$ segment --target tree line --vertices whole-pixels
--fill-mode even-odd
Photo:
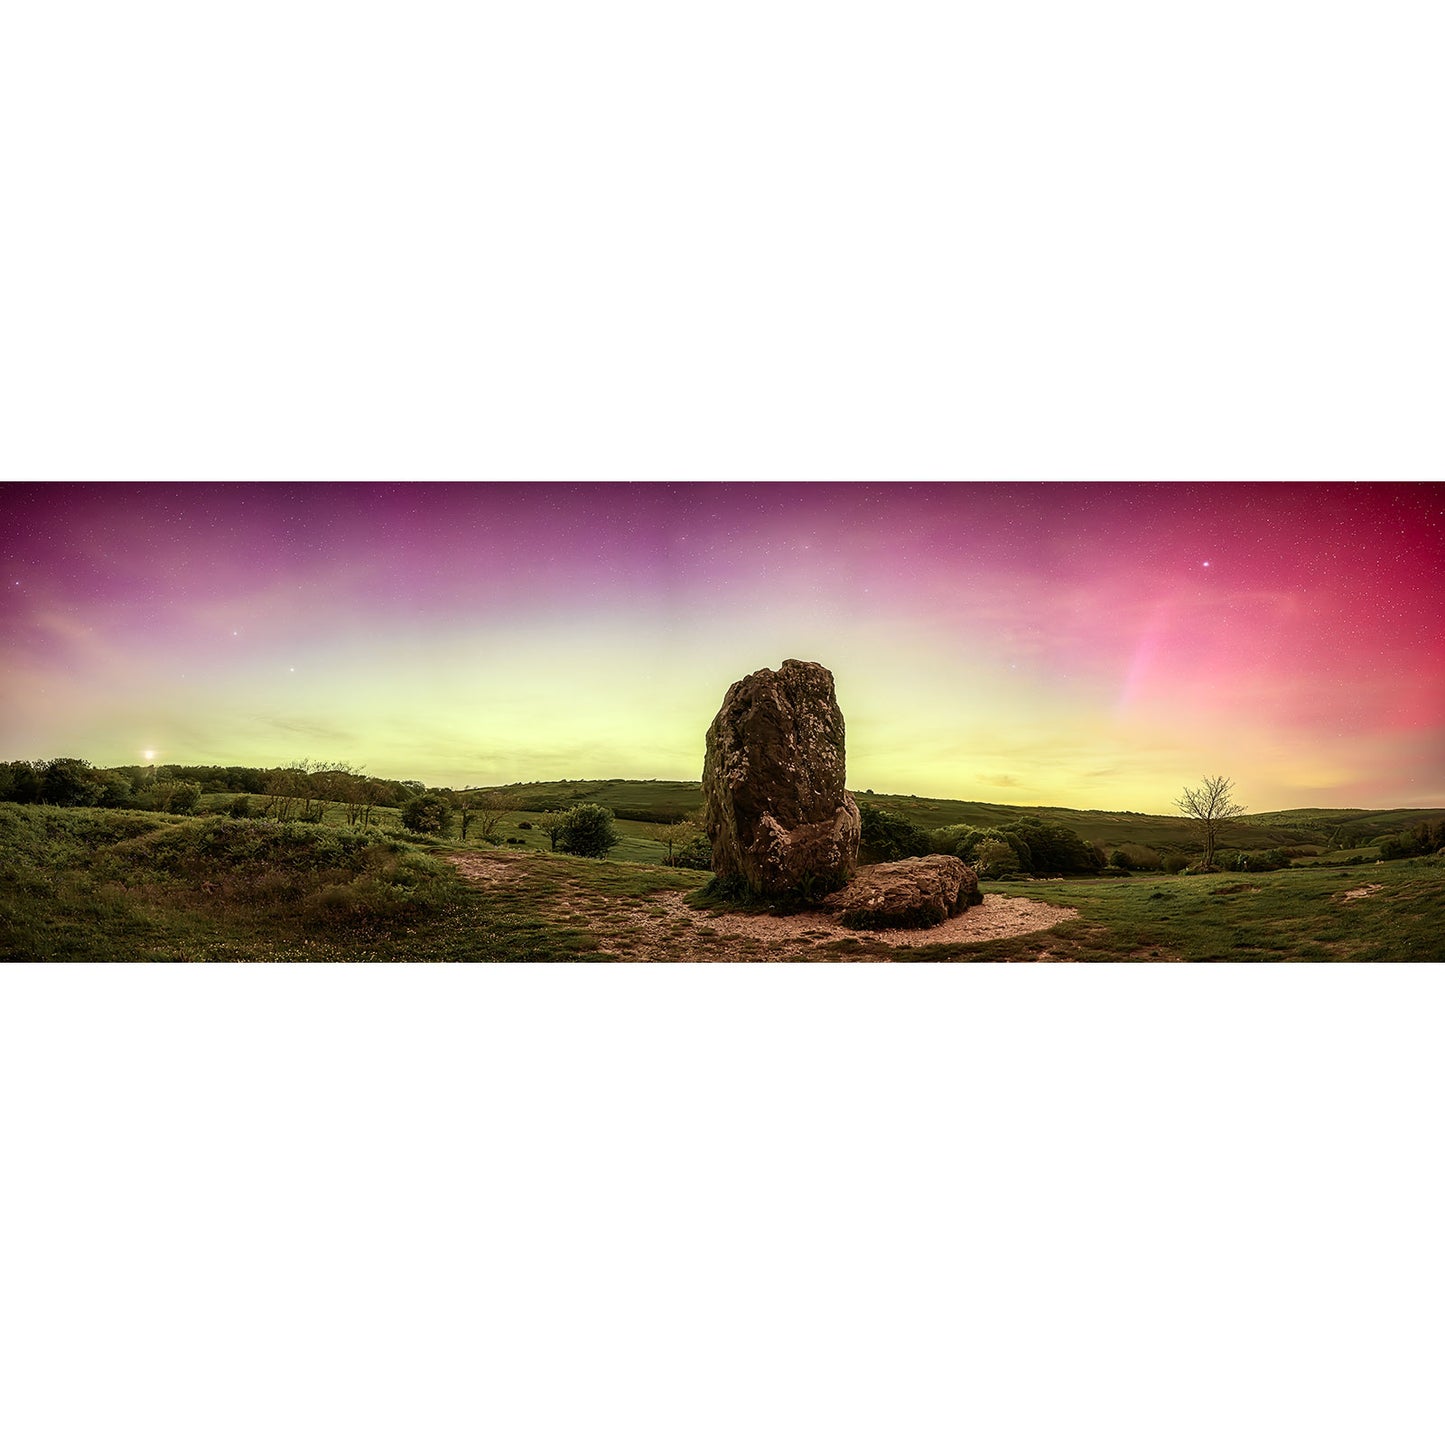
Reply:
[[[862,825],[859,858],[864,863],[886,862],[938,853],[954,855],[977,869],[981,876],[996,878],[1011,874],[1071,875],[1100,873],[1109,866],[1101,849],[1064,825],[1034,816],[1025,816],[1006,825],[983,828],[960,824],[929,830],[892,811],[857,798]]]
[[[0,762],[0,801],[68,807],[123,808],[184,814],[193,812],[206,792],[241,794],[230,807],[238,816],[257,814],[283,821],[319,821],[328,802],[345,806],[348,823],[370,823],[379,807],[398,807],[425,789],[423,783],[369,777],[347,763],[301,761],[274,768],[197,765],[130,765],[100,769],[81,757]]]
[[[1423,856],[1445,848],[1445,818],[1431,823],[1422,820],[1412,828],[1379,838],[1379,855],[1383,860]]]

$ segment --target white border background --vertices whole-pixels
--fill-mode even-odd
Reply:
[[[842,967],[24,968],[0,974],[0,1432],[15,1442],[727,1440],[1438,1441],[1442,1428],[1441,972],[1432,968]],[[0,234],[0,474],[8,478],[1441,477],[1440,18],[1430,4],[1015,5],[287,4],[225,9],[176,3],[62,4],[7,11],[0,92],[5,227]]]

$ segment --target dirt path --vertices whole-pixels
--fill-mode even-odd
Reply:
[[[848,929],[823,913],[804,913],[783,917],[737,913],[710,914],[689,907],[680,891],[661,891],[642,898],[622,898],[587,893],[565,878],[555,877],[562,890],[550,909],[558,921],[589,929],[599,938],[599,949],[629,961],[799,961],[839,957],[829,946],[853,939],[857,946],[845,956],[862,961],[889,961],[900,948],[953,943],[971,943],[1032,933],[1077,916],[1076,910],[1022,898],[989,894],[984,902],[933,928],[877,931]],[[520,881],[530,860],[500,853],[450,855],[449,860],[463,876],[483,887]]]

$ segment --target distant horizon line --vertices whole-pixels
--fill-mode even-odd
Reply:
[[[847,785],[847,792],[892,798],[903,798],[926,802],[959,803],[1015,809],[1042,808],[1080,813],[1119,814],[1166,818],[1181,817],[1179,813],[1157,812],[1129,807],[1093,808],[1036,800],[1025,802],[1009,802],[993,799],[955,797],[933,794],[906,793]],[[577,783],[668,783],[701,788],[701,779],[646,777],[577,777],[474,784],[464,786],[425,784],[428,788],[445,787],[453,791],[468,792]],[[1445,811],[1445,799],[1438,803],[1415,803],[1380,806],[1339,805],[1298,805],[1290,807],[1253,809],[1239,816],[1246,818],[1283,813],[1327,812],[1332,813],[1354,812],[1365,813],[1399,811]],[[153,760],[112,764],[91,764],[101,770],[137,767],[253,768],[264,770],[292,766],[283,764],[161,762]],[[378,778],[382,775],[362,772],[361,776]],[[388,778],[383,781],[405,782],[401,778]]]

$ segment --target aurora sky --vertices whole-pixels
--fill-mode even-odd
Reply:
[[[850,787],[944,797],[1169,813],[1182,784],[1224,772],[1250,811],[1306,806],[1431,806],[1445,801],[1445,486],[1336,483],[201,484],[6,485],[0,644],[0,757],[82,756],[103,767],[142,761],[275,765],[302,758],[349,762],[372,774],[454,786],[565,778],[699,778],[705,730],[732,680],[792,656],[832,668],[848,729]]]

